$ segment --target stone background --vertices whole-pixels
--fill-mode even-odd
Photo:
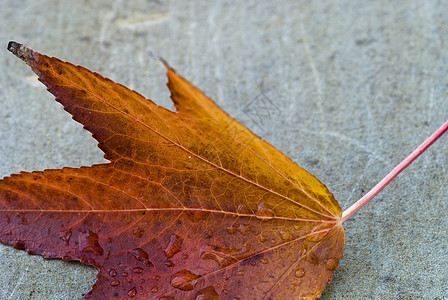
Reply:
[[[44,53],[82,65],[120,82],[167,107],[172,108],[165,85],[164,68],[150,57],[151,50],[164,57],[183,75],[203,90],[223,108],[324,182],[335,195],[344,210],[378,182],[382,177],[448,118],[448,21],[448,1],[382,0],[372,1],[114,1],[0,0],[0,174],[0,178],[24,170],[30,171],[105,162],[95,140],[57,104],[26,65],[5,50],[8,40],[15,40]],[[324,291],[323,299],[448,299],[448,137],[443,137],[371,203],[345,223],[346,241],[344,256],[331,284]],[[8,246],[0,245],[0,299],[81,299],[95,281],[96,270],[82,265],[32,256]],[[243,110],[255,97],[265,94],[274,110],[261,121]]]

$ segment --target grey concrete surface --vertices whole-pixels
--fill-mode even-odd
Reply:
[[[37,80],[28,67],[8,52],[5,47],[10,39],[21,42],[39,51],[87,67],[124,84],[171,109],[162,66],[150,58],[151,50],[164,57],[183,75],[203,90],[223,108],[324,182],[335,195],[344,210],[372,187],[393,167],[448,118],[448,1],[383,0],[373,1],[124,1],[65,1],[49,0],[11,1],[1,0],[0,5],[0,83],[0,177],[19,172],[99,163],[105,161],[91,136],[69,116]],[[346,241],[344,256],[331,284],[325,289],[322,299],[448,299],[448,137],[444,137],[406,171],[371,203],[345,223]],[[32,256],[8,246],[0,245],[0,299],[81,299],[95,281],[96,270],[82,265]],[[277,110],[262,122],[243,109],[260,93],[268,97]]]

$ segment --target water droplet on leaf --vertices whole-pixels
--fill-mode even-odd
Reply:
[[[110,282],[110,285],[113,286],[117,286],[121,283],[117,280],[114,280]]]
[[[328,228],[328,230],[325,230],[325,228],[322,228],[322,224],[321,226],[316,227],[311,230],[310,235],[308,235],[305,239],[306,241],[317,242],[323,239],[328,233],[331,229],[332,228]]]
[[[289,287],[292,293],[295,293],[297,286],[297,284],[295,283],[291,283]],[[301,299],[300,297],[299,299]]]
[[[257,211],[255,212],[255,216],[259,219],[263,221],[267,221],[273,219],[275,215],[272,209],[268,208],[262,201],[261,203],[259,203]]]
[[[139,267],[137,267],[133,269],[133,272],[137,274],[141,274],[143,272],[143,268]]]
[[[287,231],[280,231],[280,235],[282,240],[286,242],[290,241],[294,239],[294,237],[291,232]]]
[[[170,260],[167,260],[164,262],[165,266],[167,266],[168,268],[172,268],[176,265]]]
[[[181,246],[183,241],[183,239],[178,236],[179,235],[173,234],[170,236],[170,240],[169,243],[165,249],[164,250],[165,255],[167,258],[171,258],[177,253],[181,250]]]
[[[251,227],[252,226],[244,224],[240,224],[237,226],[237,230],[243,235],[247,235],[250,231]]]
[[[196,284],[196,278],[197,280],[200,276],[194,274],[189,271],[184,269],[184,270],[178,272],[171,277],[171,286],[174,286],[173,287],[181,290],[188,291],[193,289],[195,284]]]
[[[136,228],[133,232],[134,236],[136,236],[138,238],[142,238],[144,233],[144,230],[140,228]]]
[[[237,230],[235,226],[233,225],[231,225],[227,227],[227,230],[229,234],[234,234],[236,231]]]
[[[67,243],[65,244],[68,245],[69,245],[69,241],[72,235],[72,232],[70,227],[69,229],[68,229],[64,231],[60,232],[59,238]]]
[[[93,253],[99,255],[103,255],[104,251],[102,247],[101,246],[100,247],[98,234],[89,230],[86,232],[81,232],[79,236],[80,238],[80,248],[82,248],[82,251],[85,252]]]
[[[136,296],[137,292],[136,288],[134,287],[130,289],[127,293],[128,297],[132,298]]]
[[[140,248],[135,248],[129,253],[133,256],[139,261],[140,261],[144,264],[149,267],[153,266],[152,262],[149,259],[147,252]]]
[[[216,289],[212,286],[208,286],[208,287],[202,289],[198,291],[195,295],[193,299],[198,300],[211,300],[218,299],[219,296],[215,290]]]
[[[206,260],[210,259],[215,261],[219,266],[224,267],[228,266],[238,261],[238,258],[242,258],[250,249],[250,245],[246,245],[242,248],[225,248],[214,245],[203,244],[200,249],[200,258]]]
[[[239,204],[237,208],[236,213],[241,214],[252,214],[253,212],[244,204]]]
[[[206,231],[205,236],[206,239],[209,239],[214,236],[212,235],[214,234],[212,230],[210,230],[210,229]]]
[[[326,268],[330,271],[334,271],[338,266],[339,260],[335,258],[330,258],[332,259],[325,260],[325,264]]]
[[[303,268],[300,268],[296,270],[295,275],[297,278],[300,278],[304,276],[305,272]]]

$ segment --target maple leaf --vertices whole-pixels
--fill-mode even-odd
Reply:
[[[199,90],[177,74],[166,62],[169,89],[177,111],[170,111],[119,84],[81,67],[41,54],[15,42],[9,42],[8,49],[28,64],[64,108],[94,136],[109,163],[77,168],[67,168],[14,175],[0,180],[0,241],[44,257],[78,261],[98,268],[98,280],[85,298],[106,299],[133,297],[147,299],[312,299],[319,296],[342,258],[344,239],[341,219],[342,211],[334,197],[320,181],[226,114]]]

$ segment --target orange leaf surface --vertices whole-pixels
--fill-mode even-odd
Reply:
[[[181,77],[167,65],[168,87],[177,112],[170,111],[119,84],[81,67],[36,52],[12,41],[7,48],[28,64],[64,108],[94,136],[109,163],[77,168],[67,168],[12,175],[0,181],[0,240],[4,243],[47,258],[78,260],[99,269],[97,282],[85,297],[89,299],[140,298],[149,299],[313,299],[319,296],[343,257],[344,234],[341,224],[341,209],[334,197],[320,181],[226,114],[199,90]]]

